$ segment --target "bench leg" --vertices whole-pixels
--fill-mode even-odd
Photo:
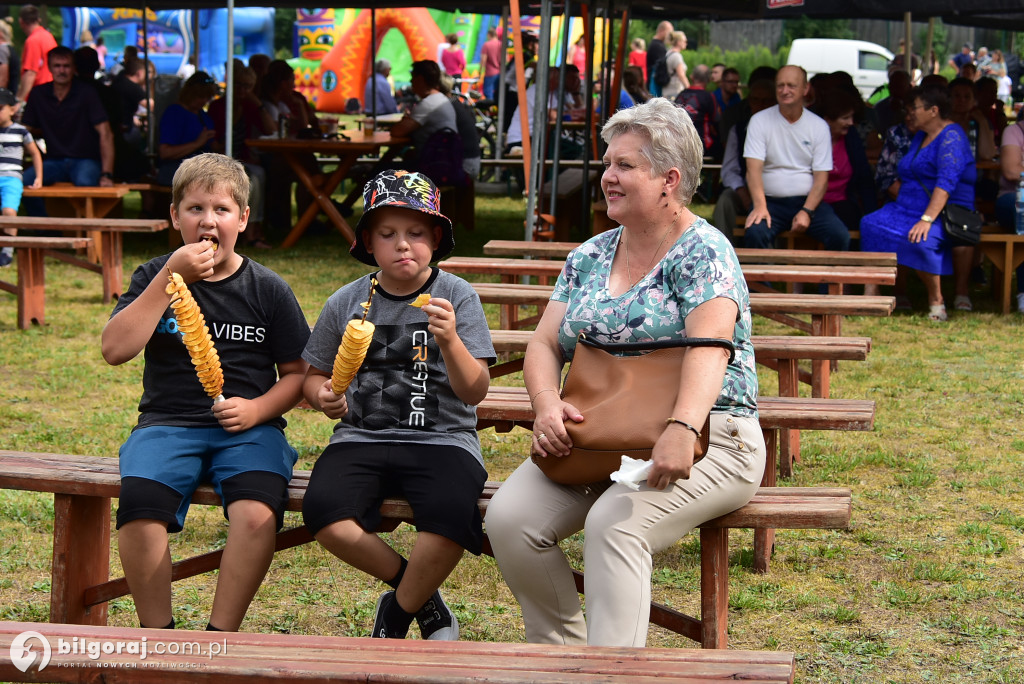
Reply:
[[[23,249],[17,249],[18,273],[18,328],[27,329],[34,323],[42,326],[45,322],[45,278],[43,256],[43,251],[38,249]]]
[[[50,621],[56,623],[107,625],[107,603],[85,608],[84,593],[86,588],[107,581],[109,577],[110,532],[110,498],[54,494],[54,525],[50,617]]]
[[[103,303],[110,303],[114,297],[119,297],[121,293],[123,273],[122,266],[122,237],[121,233],[110,231],[99,232],[101,274],[103,285]]]
[[[799,430],[789,429],[781,429],[780,433],[779,446],[779,477],[788,478],[792,476],[794,461],[799,461],[800,435]],[[799,374],[798,361],[794,359],[779,359],[778,366],[779,396],[784,397],[799,397]]]
[[[775,530],[771,528],[754,528],[754,556],[753,561],[754,571],[758,573],[767,573],[771,556],[773,551]],[[778,433],[786,432],[783,430],[764,430],[767,456],[766,465],[761,484],[762,487],[772,487],[776,485],[775,455],[777,451],[777,444],[783,436]]]
[[[727,649],[728,597],[728,528],[705,529],[701,527],[700,532],[701,556],[701,646],[707,649]]]

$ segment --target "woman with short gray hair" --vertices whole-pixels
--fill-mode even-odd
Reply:
[[[535,414],[530,457],[504,483],[489,503],[485,523],[498,566],[521,606],[528,642],[643,647],[647,637],[651,597],[652,555],[668,547],[702,523],[743,506],[757,492],[767,457],[757,414],[758,385],[752,345],[749,294],[734,250],[726,237],[688,208],[699,178],[704,147],[687,113],[664,99],[656,99],[616,113],[601,132],[608,144],[601,183],[609,217],[622,225],[586,241],[569,256],[527,350],[523,374]],[[560,396],[559,381],[564,364],[572,359],[581,332],[598,343],[669,341],[695,337],[727,339],[735,345],[735,357],[716,347],[689,347],[682,362],[677,401],[665,410],[665,426],[653,449],[650,469],[638,489],[607,479],[582,485],[564,485],[549,479],[533,460],[566,458],[572,445],[565,424],[586,422],[587,417]],[[558,543],[583,529],[585,533],[583,557],[587,581],[587,614],[585,620],[569,563]],[[703,459],[694,464],[694,446],[709,415],[710,445]],[[616,397],[628,416],[632,396],[623,393]]]

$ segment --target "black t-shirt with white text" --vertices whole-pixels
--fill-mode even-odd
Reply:
[[[187,285],[204,317],[220,360],[225,379],[223,393],[226,398],[239,397],[254,399],[266,393],[277,381],[277,364],[299,360],[309,336],[309,326],[292,291],[282,278],[262,265],[243,256],[243,263],[235,273],[220,281],[200,281]],[[143,394],[139,406],[140,415],[137,427],[160,425],[184,427],[214,426],[218,424],[211,411],[212,401],[203,391],[171,309],[167,308],[144,350]],[[139,266],[134,273],[128,291],[119,298],[111,317],[126,307],[140,295],[155,277],[165,281],[168,274],[164,266],[169,258],[169,253]],[[287,421],[280,417],[267,423],[283,429]]]

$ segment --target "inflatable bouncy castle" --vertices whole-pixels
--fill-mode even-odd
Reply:
[[[449,33],[456,33],[467,60],[465,79],[480,78],[480,48],[486,40],[488,28],[499,29],[500,17],[493,15],[477,15],[420,8],[383,8],[376,11],[376,33],[371,37],[371,14],[369,9],[297,9],[292,53],[298,56],[289,62],[295,69],[297,86],[319,111],[343,112],[347,101],[354,98],[362,104],[365,84],[373,72],[371,44],[377,44],[377,59],[387,59],[392,65],[391,77],[396,88],[408,85],[412,61],[437,60]],[[554,18],[551,34],[553,54],[560,54],[561,18]],[[537,32],[540,18],[523,16],[523,29]],[[574,19],[569,31],[573,42],[582,33],[583,27],[579,19]]]
[[[135,8],[79,8],[62,8],[63,30],[61,44],[76,48],[80,46],[82,32],[88,30],[94,38],[103,37],[107,52],[104,68],[109,68],[119,59],[126,45],[135,45],[152,60],[159,73],[175,74],[198,48],[197,68],[205,71],[219,81],[224,81],[227,58],[225,47],[228,23],[227,9],[201,10],[146,10],[145,45],[142,10]],[[248,56],[258,53],[273,54],[273,26],[275,9],[246,7],[234,9],[235,43],[231,54],[247,62]],[[198,24],[198,36],[194,30]]]

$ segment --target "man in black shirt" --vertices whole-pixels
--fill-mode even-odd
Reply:
[[[648,89],[654,96],[661,96],[661,87],[654,82],[654,76],[655,66],[658,61],[667,54],[667,48],[664,42],[673,30],[673,25],[668,21],[661,21],[658,26],[656,32],[649,45],[647,50],[646,61],[647,61]]]

